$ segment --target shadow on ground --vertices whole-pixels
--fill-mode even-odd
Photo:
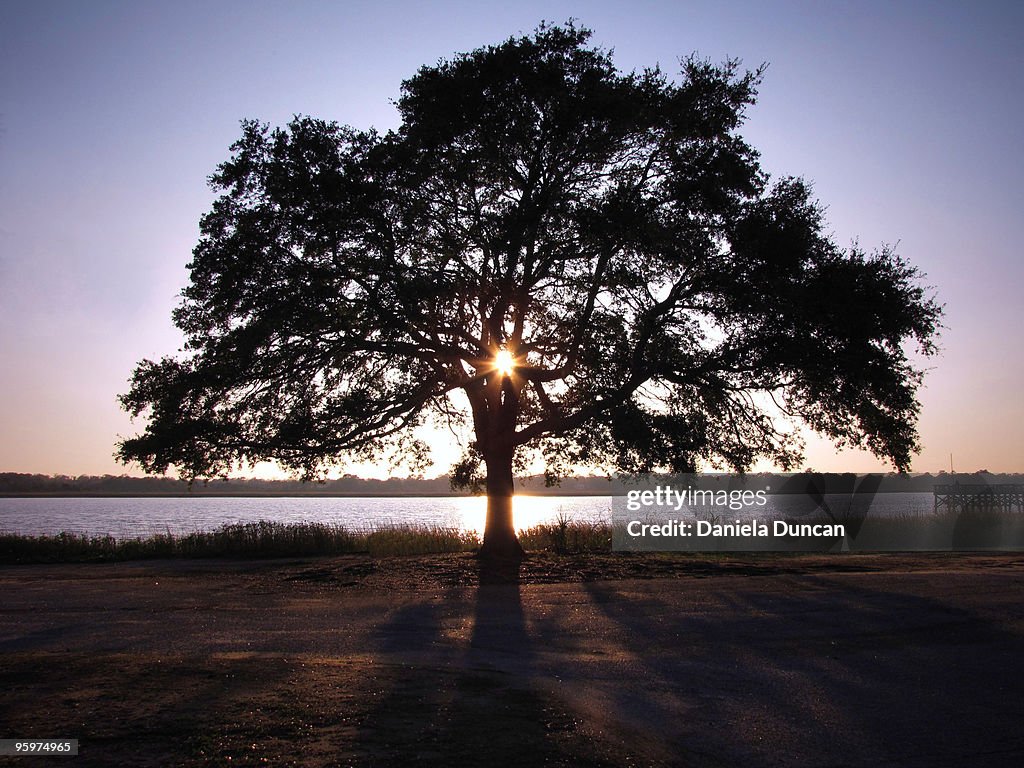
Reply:
[[[521,583],[537,564],[475,573],[475,583],[410,579],[404,588],[400,572],[369,585],[385,566],[354,572],[352,562],[265,565],[258,568],[33,566],[0,570],[1,721],[9,736],[80,738],[78,766],[145,765],[405,766],[492,765],[674,766],[819,765],[981,766],[1017,764],[1024,756],[1019,678],[1024,670],[1024,589],[1018,557],[976,560],[952,569],[792,571],[785,562],[775,572],[607,581]],[[0,764],[31,766],[25,758],[0,758]]]

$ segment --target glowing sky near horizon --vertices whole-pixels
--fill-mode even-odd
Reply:
[[[714,60],[739,56],[750,68],[769,61],[759,98],[743,131],[773,175],[801,175],[813,182],[837,243],[859,242],[867,249],[898,241],[898,252],[925,271],[947,309],[941,356],[929,362],[920,427],[924,449],[913,466],[918,472],[948,469],[950,452],[958,470],[1024,471],[1024,358],[1021,332],[1024,232],[1020,92],[1024,77],[1024,5],[1018,3],[618,2],[423,3],[413,2],[9,2],[0,6],[0,471],[83,474],[128,472],[111,458],[116,437],[137,431],[116,403],[137,360],[175,353],[182,341],[169,320],[198,234],[198,221],[213,200],[204,180],[227,155],[243,117],[281,124],[298,112],[363,127],[394,128],[399,84],[423,64],[533,29],[542,20],[579,19],[625,70],[658,63],[671,72],[678,57],[694,52]],[[865,453],[837,452],[825,441],[811,440],[806,465],[819,470],[871,471],[886,466]]]

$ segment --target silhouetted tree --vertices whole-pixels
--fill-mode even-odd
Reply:
[[[235,461],[272,459],[309,477],[346,458],[377,459],[395,450],[418,465],[426,450],[409,432],[429,416],[470,422],[476,438],[453,472],[454,483],[487,488],[488,507],[483,554],[514,554],[520,551],[510,515],[514,470],[527,456],[542,456],[552,478],[578,463],[630,471],[693,471],[701,461],[742,470],[763,456],[787,469],[800,459],[800,442],[774,418],[782,412],[843,444],[863,446],[905,469],[916,446],[918,372],[909,360],[905,341],[931,354],[940,310],[919,284],[920,274],[888,249],[871,254],[838,248],[823,232],[822,212],[800,179],[770,181],[737,131],[761,77],[730,62],[718,66],[690,58],[674,80],[657,69],[621,74],[607,52],[588,47],[589,31],[556,25],[422,69],[401,87],[401,128],[383,135],[300,116],[282,130],[247,121],[230,157],[210,179],[220,196],[202,222],[188,286],[173,319],[188,338],[184,357],[141,362],[122,404],[134,415],[149,414],[145,433],[119,443],[119,457],[157,473],[174,465],[186,478],[223,474]]]

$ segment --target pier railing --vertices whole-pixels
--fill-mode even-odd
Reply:
[[[956,484],[934,485],[934,511],[947,510],[956,512],[969,510],[976,511],[1015,511],[1024,512],[1024,484],[1001,484],[991,485],[954,483]]]

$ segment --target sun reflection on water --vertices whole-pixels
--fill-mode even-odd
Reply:
[[[543,523],[551,523],[557,520],[560,515],[573,519],[586,520],[596,519],[595,507],[603,506],[598,499],[591,497],[572,497],[516,495],[513,499],[513,523],[517,533]],[[460,497],[458,503],[459,528],[483,534],[486,518],[486,496]],[[610,496],[606,503],[610,514]]]

